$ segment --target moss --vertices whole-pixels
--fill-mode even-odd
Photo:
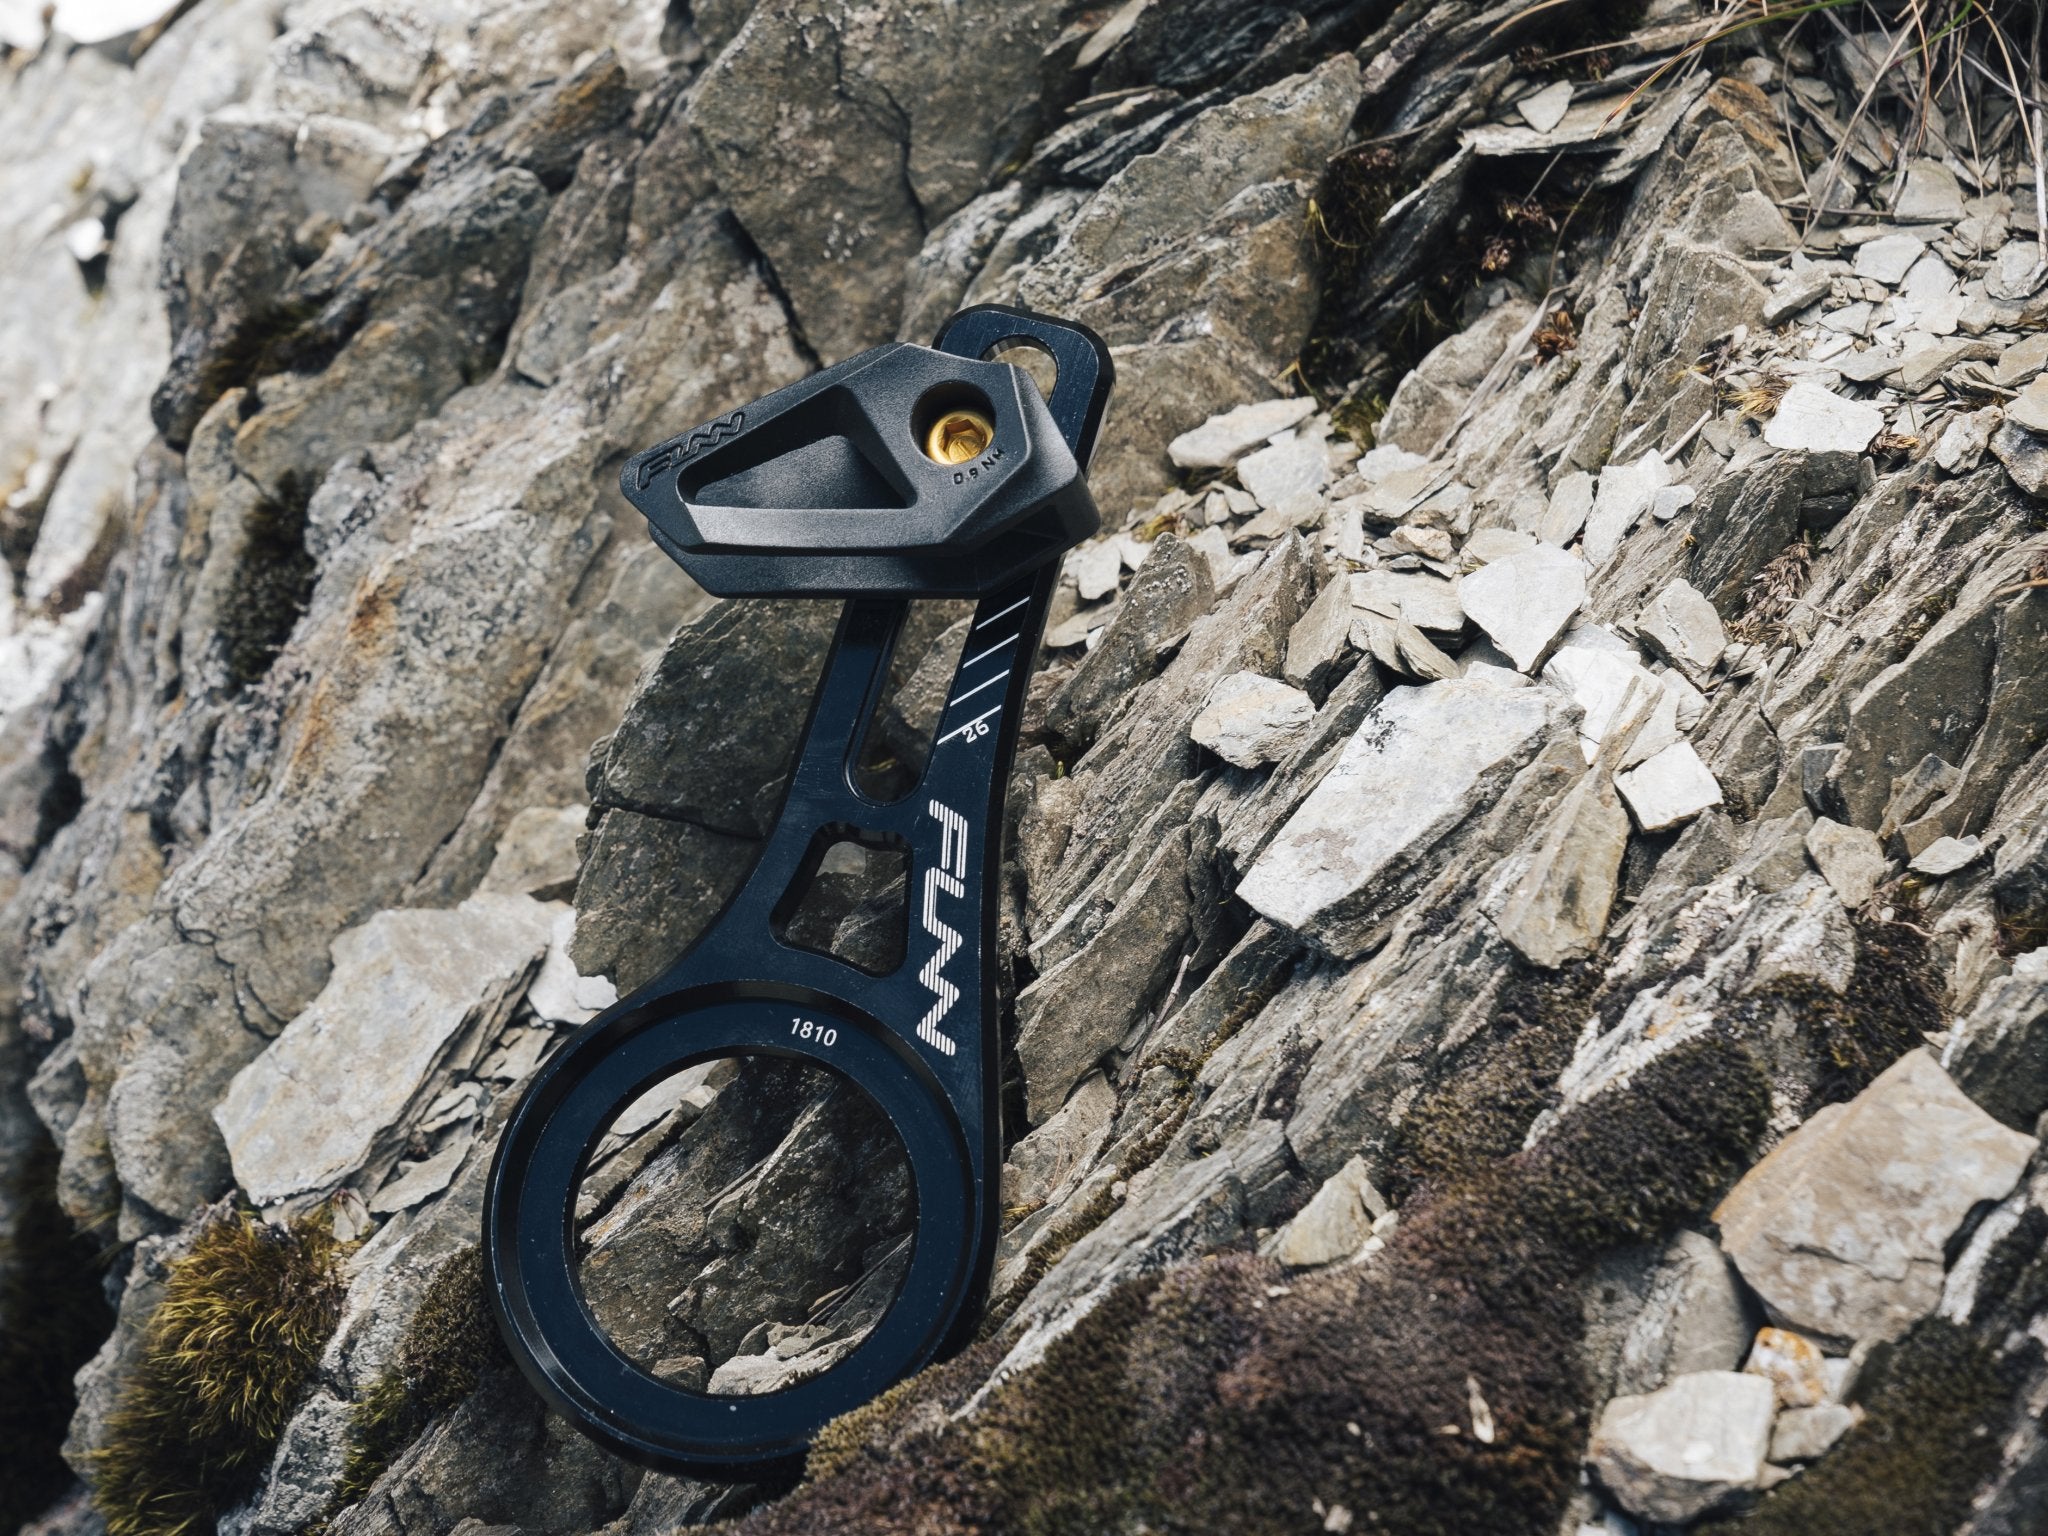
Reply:
[[[1727,1536],[1946,1536],[1963,1525],[1975,1491],[1999,1465],[2002,1424],[2016,1384],[1979,1339],[1951,1322],[1934,1316],[1923,1321],[1904,1340],[1873,1355],[1858,1394],[1866,1415],[1823,1460],[1772,1494],[1746,1517],[1707,1528]]]
[[[344,1289],[339,1268],[343,1251],[323,1214],[277,1227],[240,1212],[212,1219],[196,1234],[187,1253],[169,1264],[162,1299],[147,1325],[140,1362],[108,1419],[103,1444],[91,1456],[95,1501],[112,1536],[169,1536],[209,1524],[252,1490],[336,1323]]]
[[[38,1515],[71,1484],[72,1474],[58,1453],[76,1402],[72,1378],[108,1332],[113,1321],[100,1287],[101,1256],[94,1242],[75,1230],[55,1199],[58,1152],[46,1138],[39,1138],[34,1150],[19,1164],[7,1201],[17,1214],[0,1245],[0,1400],[0,1530],[10,1531]]]
[[[1802,1117],[1825,1105],[1851,1100],[1886,1068],[1945,1024],[1936,974],[1926,940],[1914,924],[1857,917],[1857,962],[1848,992],[1839,996],[1820,986],[1798,982],[1774,989],[1770,995],[1793,1010],[1816,1053],[1814,1087],[1802,1112]]]
[[[1769,1116],[1769,1083],[1755,1060],[1734,1040],[1715,1035],[1673,1050],[1595,1106],[1569,1114],[1543,1143],[1419,1186],[1385,1253],[1374,1264],[1291,1278],[1270,1260],[1232,1252],[1122,1285],[1031,1367],[991,1391],[972,1419],[951,1417],[995,1362],[996,1344],[923,1376],[825,1435],[808,1484],[787,1500],[752,1513],[735,1528],[749,1536],[919,1533],[1284,1532],[1320,1526],[1317,1504],[1351,1510],[1355,1530],[1549,1536],[1575,1483],[1592,1394],[1578,1364],[1583,1321],[1576,1281],[1607,1248],[1655,1239],[1708,1206],[1752,1160]],[[1471,1396],[1483,1395],[1496,1430],[1488,1442],[1473,1434]]]
[[[485,1368],[505,1355],[485,1294],[479,1249],[470,1246],[447,1259],[433,1275],[391,1361],[353,1408],[348,1452],[329,1516],[360,1499],[435,1417],[462,1402],[474,1391]]]
[[[1582,962],[1553,975],[1518,962],[1498,994],[1486,1028],[1467,1044],[1437,1085],[1405,1114],[1390,1146],[1385,1188],[1398,1204],[1420,1183],[1466,1176],[1488,1160],[1508,1155],[1519,1148],[1536,1117],[1554,1102],[1553,1084],[1569,1060],[1599,984],[1598,969]]]
[[[310,600],[316,565],[305,541],[310,487],[301,484],[296,475],[286,474],[278,500],[261,500],[249,514],[239,580],[233,601],[225,607],[221,620],[231,686],[239,689],[262,678]]]

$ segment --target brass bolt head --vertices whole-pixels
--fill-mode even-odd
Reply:
[[[926,436],[924,451],[929,458],[941,464],[959,464],[978,457],[987,449],[994,437],[994,427],[989,418],[974,410],[956,409],[944,413],[933,423]]]

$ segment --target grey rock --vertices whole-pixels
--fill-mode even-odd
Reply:
[[[1321,433],[1307,430],[1248,454],[1236,464],[1239,481],[1264,510],[1294,521],[1320,511],[1321,492],[1329,480],[1329,459]]]
[[[1237,895],[1262,916],[1310,937],[1339,957],[1364,950],[1399,892],[1420,876],[1423,862],[1536,751],[1556,720],[1556,704],[1535,690],[1504,689],[1458,679],[1395,690],[1367,717],[1334,765],[1240,881]],[[1460,743],[1458,758],[1446,764],[1437,747],[1446,740]]]
[[[1086,947],[1048,970],[1018,995],[1018,1053],[1025,1077],[1027,1113],[1034,1124],[1043,1122],[1061,1106],[1070,1090],[1125,1034],[1158,990],[1165,985],[1191,932],[1191,907],[1188,833],[1183,829],[1168,835]]]
[[[1370,1182],[1363,1160],[1355,1157],[1324,1182],[1299,1213],[1278,1233],[1273,1255],[1290,1268],[1310,1268],[1337,1262],[1355,1256],[1374,1234],[1375,1220],[1386,1215],[1389,1208]]]
[[[1530,964],[1551,969],[1595,953],[1604,938],[1628,841],[1629,819],[1610,775],[1597,769],[1586,774],[1558,806],[1525,871],[1519,877],[1495,919],[1501,934]]]
[[[927,227],[968,203],[992,171],[1026,140],[1037,58],[1056,30],[1056,7],[1042,2],[1007,8],[998,19],[971,21],[937,0],[876,9],[826,0],[776,0],[751,12],[746,25],[710,66],[687,107],[722,190],[752,238],[772,263],[813,348],[831,361],[893,336],[904,306],[904,267],[924,242]]]
[[[2016,388],[2029,382],[2048,367],[2048,333],[2036,332],[2021,339],[2002,350],[1992,374],[1993,382],[2003,388]]]
[[[1854,261],[1856,276],[1895,286],[1903,280],[1907,272],[1926,250],[1926,243],[1913,234],[1893,233],[1868,241],[1859,246]]]
[[[1889,211],[1894,219],[1906,223],[1934,222],[1951,223],[1964,217],[1963,195],[1955,176],[1937,160],[1917,159],[1907,163],[1902,180]]]
[[[1624,538],[1649,509],[1656,493],[1671,482],[1670,468],[1654,448],[1630,464],[1611,464],[1600,473],[1595,498],[1584,530],[1583,549],[1588,564],[1597,572],[1620,546]]]
[[[1864,828],[1848,826],[1825,817],[1817,819],[1806,835],[1805,845],[1815,864],[1843,904],[1853,910],[1867,904],[1888,872],[1888,863],[1878,837]]]
[[[1772,1432],[1769,1455],[1774,1464],[1815,1460],[1825,1454],[1861,1417],[1856,1408],[1839,1404],[1818,1404],[1807,1407],[1789,1409],[1779,1414]]]
[[[1967,867],[1982,856],[1986,850],[1975,836],[1961,838],[1943,836],[1934,840],[1912,857],[1908,867],[1912,872],[1936,878],[1945,877]]]
[[[1302,735],[1316,712],[1313,701],[1302,690],[1256,673],[1242,672],[1221,679],[1190,727],[1191,738],[1238,768],[1254,768],[1285,757]]]
[[[2011,302],[2023,300],[2035,293],[2048,278],[2048,261],[2044,261],[2037,245],[2023,239],[2014,239],[2000,248],[1986,274],[1986,288],[1990,298]]]
[[[1540,666],[1584,603],[1586,594],[1585,563],[1554,545],[1541,543],[1496,560],[1459,579],[1456,596],[1464,612],[1511,660],[1516,669],[1530,673]]]
[[[1740,1369],[1755,1329],[1755,1320],[1731,1265],[1710,1237],[1682,1230],[1663,1251],[1641,1308],[1630,1327],[1622,1346],[1616,1385],[1621,1392],[1638,1395],[1657,1390],[1676,1377],[1707,1371],[1725,1372]]]
[[[1370,571],[1354,575],[1350,580],[1350,598],[1354,606],[1389,619],[1403,619],[1420,629],[1453,636],[1465,629],[1466,615],[1458,595],[1458,583],[1429,574]]]
[[[1614,1398],[1602,1411],[1586,1460],[1609,1493],[1631,1514],[1658,1522],[1687,1523],[1762,1485],[1775,1406],[1770,1385],[1756,1377],[1726,1370],[1681,1375],[1653,1394]]]
[[[330,1189],[363,1173],[382,1175],[439,1073],[478,1055],[546,950],[554,910],[525,896],[479,895],[453,911],[386,912],[339,936],[334,942],[334,973],[324,991],[254,1061],[237,1073],[214,1114],[228,1147],[237,1182],[258,1206]]]
[[[1616,774],[1616,784],[1641,830],[1662,831],[1681,824],[1722,801],[1720,785],[1689,742],[1679,741],[1667,747],[1641,763]]]
[[[1726,645],[1726,636],[1718,611],[1697,589],[1681,578],[1668,584],[1636,618],[1637,632],[1653,651],[1678,669],[1691,681],[1700,685],[1710,676]]]
[[[521,811],[511,819],[500,838],[494,858],[477,889],[527,895],[543,901],[564,900],[573,893],[581,865],[576,845],[587,824],[588,806],[572,805],[556,809],[536,807]]]
[[[1818,302],[1830,293],[1837,270],[1815,263],[1797,267],[1773,290],[1762,312],[1762,324],[1771,327],[1779,326],[1803,310]]]
[[[1303,689],[1318,690],[1347,650],[1352,614],[1348,579],[1342,576],[1327,577],[1315,600],[1289,632],[1282,675],[1286,682]]]
[[[1968,1095],[2006,1126],[2032,1130],[2048,1104],[2048,948],[2036,948],[2015,958],[2010,974],[1987,983],[1967,1017],[1958,1024],[1943,1052],[1942,1063]]]
[[[1715,1212],[1724,1248],[1776,1318],[1824,1338],[1847,1341],[1896,1337],[1934,1307],[1941,1293],[1944,1246],[1973,1204],[2008,1194],[2036,1148],[2034,1138],[2005,1128],[1970,1101],[1925,1050],[1905,1054],[1850,1103],[1824,1106],[1746,1175]]]
[[[1300,424],[1317,409],[1313,397],[1255,402],[1223,411],[1168,443],[1168,457],[1180,469],[1224,468],[1241,455]]]
[[[2020,489],[2037,498],[2048,499],[2048,441],[2007,422],[1992,437],[1989,450],[2005,467],[2014,482]]]
[[[1102,639],[1046,705],[1046,728],[1080,746],[1090,743],[1129,700],[1133,689],[1156,674],[1167,648],[1214,604],[1214,586],[1207,560],[1187,542],[1164,534],[1154,542]]]
[[[1595,493],[1593,476],[1581,468],[1564,476],[1553,489],[1547,509],[1536,530],[1537,537],[1543,541],[1562,547],[1569,545],[1578,536],[1593,508]]]
[[[1376,441],[1421,454],[1431,454],[1455,424],[1477,387],[1500,359],[1503,352],[1531,323],[1535,306],[1520,299],[1504,302],[1486,312],[1477,322],[1439,344],[1400,382],[1377,429]]]

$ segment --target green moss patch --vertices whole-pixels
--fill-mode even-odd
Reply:
[[[354,1407],[348,1455],[331,1514],[358,1501],[436,1416],[464,1401],[475,1389],[484,1369],[505,1354],[485,1297],[479,1249],[469,1247],[451,1257],[434,1273],[391,1362]]]
[[[1867,1415],[1823,1460],[1772,1494],[1748,1517],[1714,1525],[1712,1531],[1744,1536],[1948,1536],[1963,1524],[1975,1492],[1999,1465],[2003,1423],[2015,1384],[1980,1340],[1963,1328],[1937,1317],[1924,1320],[1904,1340],[1873,1355],[1858,1394]]]
[[[196,1234],[186,1255],[171,1262],[162,1300],[148,1323],[140,1365],[126,1384],[90,1464],[95,1500],[111,1536],[174,1536],[209,1526],[253,1489],[338,1320],[343,1293],[342,1253],[324,1214],[303,1218],[279,1228],[240,1212],[213,1219]]]

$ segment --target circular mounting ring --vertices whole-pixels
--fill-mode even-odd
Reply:
[[[539,1074],[507,1125],[486,1193],[483,1250],[491,1302],[518,1366],[548,1402],[607,1448],[642,1463],[741,1477],[762,1475],[796,1461],[825,1422],[870,1400],[935,1357],[960,1304],[971,1219],[966,1152],[937,1089],[891,1045],[888,1033],[842,1002],[712,988],[709,993],[667,998],[599,1025],[570,1042]],[[866,1095],[900,1139],[910,1168],[916,1209],[911,1259],[893,1304],[862,1341],[834,1366],[779,1392],[741,1397],[694,1393],[660,1380],[625,1356],[602,1329],[582,1296],[577,1275],[574,1201],[587,1160],[614,1115],[655,1082],[704,1060],[742,1053],[801,1058],[845,1077]],[[839,1027],[831,1047],[792,1029],[792,1020],[824,1017]]]

